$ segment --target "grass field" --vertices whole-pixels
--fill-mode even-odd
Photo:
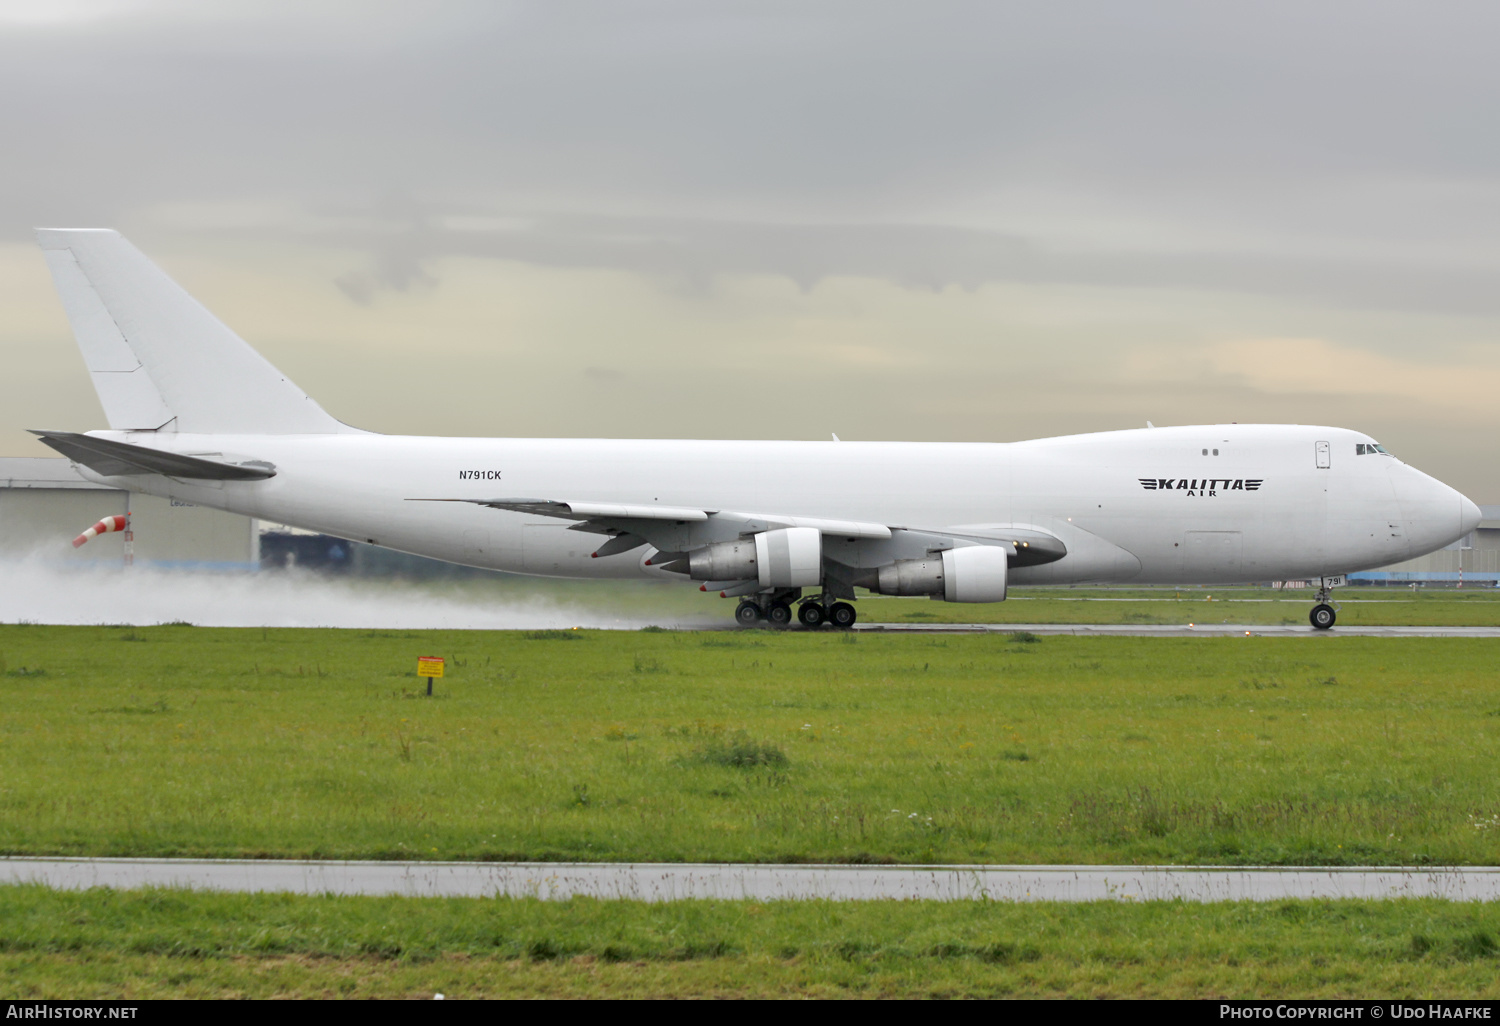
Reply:
[[[653,905],[629,902],[313,897],[205,894],[174,891],[59,893],[36,887],[0,887],[0,986],[7,998],[304,997],[654,996],[1377,997],[1500,997],[1500,907],[1432,901],[1026,905],[982,903],[683,902]]]
[[[12,854],[162,855],[505,859],[1302,864],[1492,864],[1500,860],[1500,800],[1493,781],[1500,737],[1499,641],[1459,639],[1183,639],[858,636],[830,633],[421,632],[7,626],[0,627],[0,851]],[[413,670],[422,654],[447,655],[450,673],[427,700]]]

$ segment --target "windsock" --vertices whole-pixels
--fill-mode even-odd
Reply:
[[[91,539],[101,534],[126,530],[128,523],[127,517],[122,515],[114,515],[102,519],[77,536],[72,543],[74,548],[80,547]]]

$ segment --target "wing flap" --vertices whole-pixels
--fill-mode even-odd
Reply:
[[[889,540],[892,536],[892,528],[882,524],[865,522],[794,516],[782,516],[751,514],[732,514],[750,520],[762,520],[774,527],[814,527],[825,535],[865,540]]]

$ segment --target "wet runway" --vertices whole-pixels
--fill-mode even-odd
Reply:
[[[1346,638],[1357,637],[1437,637],[1500,638],[1500,627],[1484,626],[1366,626],[1336,627],[1321,632],[1308,625],[1186,624],[1055,624],[860,623],[853,628],[857,631],[899,633],[1004,633],[1027,632],[1038,635],[1107,636],[1120,637],[1206,637],[1225,636]]]
[[[0,860],[0,883],[36,882],[61,889],[171,887],[220,891],[319,894],[401,895],[417,897],[531,897],[558,901],[575,896],[653,901],[692,899],[747,900],[857,900],[1142,901],[1161,900],[1210,901],[1356,898],[1373,899],[1429,897],[1466,901],[1500,900],[1500,867],[1456,868],[1230,868],[1131,866],[866,866],[825,865],[521,863],[18,858]]]

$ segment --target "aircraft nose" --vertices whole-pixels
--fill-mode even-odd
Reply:
[[[1460,535],[1466,535],[1476,529],[1482,519],[1482,514],[1480,508],[1468,498],[1460,494]]]

